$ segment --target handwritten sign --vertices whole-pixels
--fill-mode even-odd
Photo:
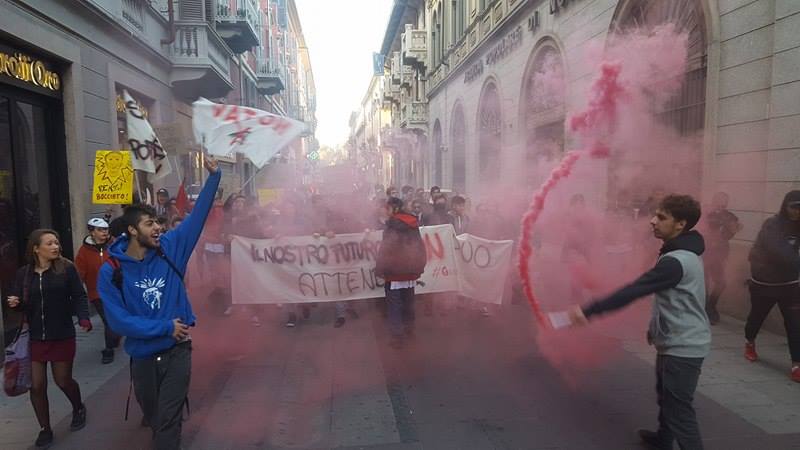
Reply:
[[[92,200],[93,204],[131,204],[133,200],[133,169],[130,151],[119,151],[97,150],[95,160]]]
[[[375,275],[374,269],[382,237],[381,232],[340,235],[330,239],[305,236],[265,240],[251,239],[235,236],[232,243],[231,284],[234,304],[260,304],[341,301],[371,298],[382,298],[384,294],[384,281]],[[491,241],[468,235],[455,236],[452,225],[441,225],[419,229],[427,250],[428,264],[414,291],[418,293],[455,292],[484,302],[501,303],[504,283],[510,265],[512,241]]]

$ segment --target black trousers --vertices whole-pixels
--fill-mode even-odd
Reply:
[[[92,302],[95,308],[103,323],[104,327],[105,349],[113,349],[119,346],[122,337],[115,333],[110,327],[107,321],[102,300],[103,299],[98,299]]]
[[[192,351],[191,342],[183,342],[163,352],[146,359],[132,359],[132,373],[134,388],[137,400],[153,432],[153,448],[157,450],[171,450],[180,448],[182,424],[182,412],[188,394],[191,372],[191,355]]]
[[[745,336],[748,341],[754,342],[764,321],[773,307],[777,303],[782,314],[792,361],[800,363],[800,284],[781,286],[766,286],[751,282],[749,288],[751,296],[751,308],[745,327]]]
[[[657,382],[656,386],[659,409],[659,428],[658,432],[661,449],[672,449],[672,442],[677,440],[680,450],[702,450],[703,446],[693,404],[693,400],[704,358],[689,358],[666,355],[657,355],[656,368]]]
[[[404,333],[412,328],[415,320],[414,301],[414,288],[390,289],[390,281],[385,284],[385,292],[388,311],[389,328],[392,335],[396,337],[402,337]]]

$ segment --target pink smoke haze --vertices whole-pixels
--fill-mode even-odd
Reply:
[[[588,347],[584,330],[564,332],[550,330],[542,309],[562,309],[574,303],[602,297],[632,279],[653,262],[658,244],[643,221],[624,213],[632,199],[625,198],[625,192],[641,190],[643,160],[658,166],[672,160],[684,162],[697,151],[698,136],[682,136],[659,121],[658,115],[682,88],[687,66],[688,34],[676,32],[673,25],[662,25],[650,31],[637,30],[611,37],[601,54],[597,54],[598,45],[591,45],[584,61],[591,61],[596,75],[586,94],[587,102],[584,108],[567,116],[566,124],[575,139],[575,150],[568,152],[536,191],[522,220],[518,266],[523,290],[540,325],[537,337],[538,348],[553,367],[560,371],[567,382],[572,385],[577,371],[606,364],[622,351],[612,345],[604,345],[602,349]],[[609,170],[608,164],[597,164],[609,158],[616,163],[617,192],[605,195],[609,200],[605,214],[593,214],[589,205],[583,214],[595,217],[581,225],[584,233],[599,232],[587,241],[587,254],[575,258],[563,255],[560,267],[552,265],[553,254],[534,254],[533,235],[545,235],[545,241],[564,234],[565,220],[574,221],[569,207],[563,206],[564,194],[545,211],[550,193],[564,189],[589,196],[606,188],[599,184],[606,175],[597,175]],[[642,310],[640,305],[603,322],[618,323]],[[656,174],[649,174],[653,186],[669,189],[671,180]],[[541,306],[537,291],[546,297],[545,307]],[[545,73],[540,78],[559,78]],[[571,287],[570,295],[560,283]]]

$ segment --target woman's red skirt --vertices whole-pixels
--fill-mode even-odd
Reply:
[[[58,340],[50,340],[42,341],[30,340],[31,361],[39,362],[69,362],[74,360],[76,353],[76,339],[73,337],[68,339]]]

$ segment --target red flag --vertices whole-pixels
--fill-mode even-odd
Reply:
[[[176,207],[178,210],[180,215],[183,216],[188,212],[189,206],[189,199],[185,189],[185,178],[181,184],[177,193],[176,198]]]

